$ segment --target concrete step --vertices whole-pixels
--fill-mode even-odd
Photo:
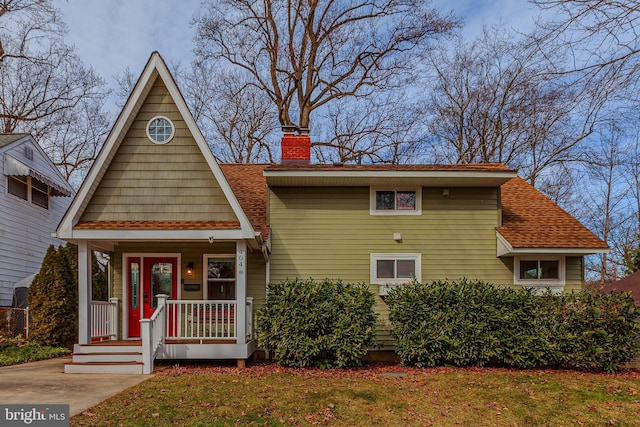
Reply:
[[[104,362],[108,363],[123,362],[142,362],[142,352],[93,352],[89,353],[73,353],[73,362],[83,362],[100,363]]]
[[[99,374],[143,374],[143,362],[131,362],[109,363],[97,363],[75,362],[65,364],[64,372],[71,374],[75,373],[92,374],[92,373]]]

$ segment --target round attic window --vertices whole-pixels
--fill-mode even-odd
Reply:
[[[157,144],[164,144],[168,142],[173,138],[174,134],[174,127],[171,121],[167,118],[162,116],[158,116],[150,120],[147,126],[147,135],[149,139],[153,142]]]

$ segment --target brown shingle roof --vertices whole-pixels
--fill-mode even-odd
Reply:
[[[632,292],[632,294],[635,304],[640,307],[640,271],[638,271],[616,282],[611,283],[604,286],[601,291],[605,293],[613,292],[617,292],[621,293],[626,292]]]
[[[607,249],[608,245],[585,227],[577,220],[521,178],[514,178],[502,185],[501,195],[502,199],[503,221],[502,227],[498,227],[498,232],[515,248],[564,248],[587,249]]]
[[[229,184],[248,219],[256,231],[261,232],[264,239],[268,238],[269,232],[269,227],[267,226],[266,209],[266,180],[262,172],[270,165],[260,164],[219,164]]]
[[[221,229],[239,229],[241,224],[237,221],[83,221],[75,225],[73,229],[91,229],[114,230],[198,230]]]

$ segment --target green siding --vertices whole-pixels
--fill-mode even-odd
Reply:
[[[257,311],[264,305],[266,297],[266,264],[262,253],[258,251],[252,252],[248,251],[247,283],[247,296],[254,299],[253,304],[254,334],[257,326],[256,317]]]
[[[163,83],[158,78],[114,156],[106,172],[82,216],[82,221],[121,220],[202,220],[237,221],[236,217],[226,198],[176,106]],[[175,136],[168,144],[158,145],[153,143],[146,137],[146,126],[149,120],[158,115],[164,115],[172,121],[175,127]]]
[[[583,289],[584,268],[583,257],[566,257],[565,261],[566,267],[565,288],[565,292],[577,292]]]
[[[512,283],[512,274],[504,262],[496,257],[497,193],[496,189],[452,189],[450,197],[442,198],[439,189],[424,188],[423,193],[423,212],[421,216],[369,216],[369,188],[272,188],[270,195],[270,224],[272,231],[272,252],[271,279],[275,281],[295,277],[330,277],[359,282],[369,282],[370,253],[422,253],[422,281],[444,278],[479,277],[500,284]],[[392,239],[395,232],[402,233],[402,240],[399,244]]]
[[[497,240],[495,228],[499,225],[499,196],[497,188],[450,188],[450,197],[442,197],[440,188],[423,188],[422,216],[373,216],[369,214],[369,188],[297,188],[283,187],[269,189],[269,213],[272,241],[272,253],[270,269],[270,281],[276,282],[290,278],[340,278],[347,282],[370,283],[370,253],[422,253],[422,282],[442,279],[455,279],[463,277],[484,280],[498,285],[513,286],[513,257],[497,258],[496,253]],[[382,298],[378,296],[376,309],[379,313],[378,343],[389,349],[394,346],[389,333],[388,309]],[[581,258],[567,258],[567,291],[581,288]],[[392,235],[397,232],[402,234],[402,242],[395,242]],[[378,285],[370,285],[372,291],[378,295]]]

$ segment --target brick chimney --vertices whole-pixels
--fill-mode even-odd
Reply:
[[[310,164],[311,141],[309,134],[309,130],[305,128],[298,129],[294,126],[282,126],[283,135],[281,145],[281,163],[284,165],[306,165]],[[295,133],[296,129],[298,133]]]

